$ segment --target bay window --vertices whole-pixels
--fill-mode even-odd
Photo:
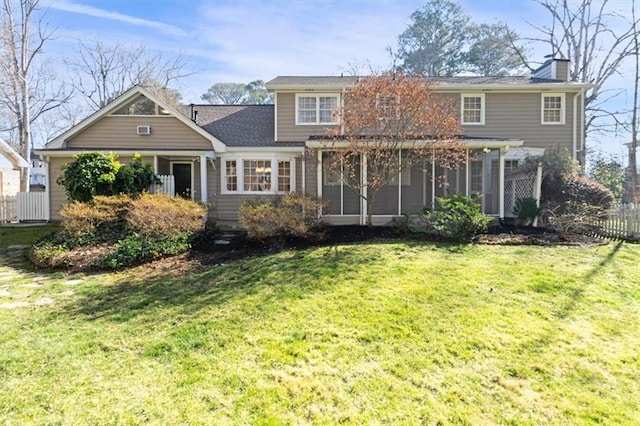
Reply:
[[[258,194],[263,193],[267,194],[291,192],[295,188],[294,179],[294,160],[290,159],[258,159],[248,158],[246,159],[228,159],[224,160],[222,184],[222,193],[228,194],[233,193],[253,193]]]

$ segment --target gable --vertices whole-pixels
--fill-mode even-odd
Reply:
[[[46,144],[45,149],[100,149],[104,150],[113,148],[136,149],[202,149],[223,152],[227,150],[225,144],[193,122],[190,118],[158,99],[141,86],[135,86],[109,104]],[[148,131],[139,131],[139,126],[148,127]]]

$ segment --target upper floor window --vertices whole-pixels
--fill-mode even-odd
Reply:
[[[542,124],[565,124],[565,94],[542,94]]]
[[[462,94],[462,100],[461,104],[462,108],[461,116],[462,116],[462,125],[485,125],[485,98],[484,94]]]
[[[315,95],[303,94],[296,94],[296,124],[337,124],[337,120],[335,115],[339,104],[339,95],[319,94]]]

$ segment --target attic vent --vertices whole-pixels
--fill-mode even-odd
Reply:
[[[147,135],[151,134],[151,127],[148,125],[141,125],[137,126],[137,134],[142,135]]]

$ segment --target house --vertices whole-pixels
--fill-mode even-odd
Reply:
[[[41,160],[39,156],[32,151],[31,153],[30,176],[30,187],[29,192],[44,192],[46,187],[46,172],[44,164],[44,161]]]
[[[324,162],[329,147],[322,138],[326,128],[336,125],[332,111],[340,105],[343,93],[356,83],[356,77],[292,77],[280,76],[265,84],[274,97],[274,105],[192,105],[177,109],[163,103],[142,87],[134,87],[97,112],[54,139],[37,152],[45,162],[51,211],[54,219],[61,218],[56,213],[65,200],[64,190],[56,182],[63,164],[73,160],[73,155],[88,151],[115,152],[123,162],[130,161],[134,153],[140,153],[145,161],[151,162],[158,174],[175,176],[175,194],[211,204],[214,217],[222,224],[235,225],[239,206],[245,200],[261,196],[297,191],[328,200],[328,206],[320,213],[328,222],[338,224],[364,223],[367,213],[363,199],[325,171]],[[414,212],[423,206],[432,205],[435,197],[454,192],[469,194],[481,192],[484,212],[500,217],[505,217],[504,188],[505,174],[527,155],[541,154],[546,148],[565,147],[579,160],[584,159],[584,98],[590,84],[569,81],[569,62],[551,58],[529,77],[463,77],[429,78],[436,91],[452,98],[459,109],[464,131],[463,140],[468,153],[466,163],[454,171],[442,170],[434,164],[421,164],[409,170],[379,193],[373,217],[374,223],[383,224],[400,215]],[[447,180],[447,187],[436,184],[440,178]]]
[[[7,196],[16,196],[20,190],[20,182],[21,170],[25,170],[29,168],[29,163],[25,160],[6,142],[0,138],[0,197]]]

